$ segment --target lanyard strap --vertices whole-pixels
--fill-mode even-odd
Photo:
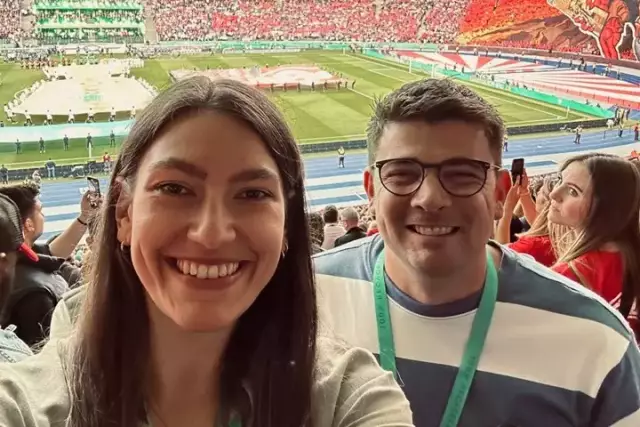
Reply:
[[[470,334],[466,343],[460,366],[439,427],[456,427],[462,414],[464,406],[470,390],[484,346],[492,318],[497,298],[498,282],[498,275],[491,255],[487,250],[487,262],[485,282],[480,302],[472,323]],[[384,251],[377,258],[374,270],[374,297],[380,353],[380,362],[383,369],[391,371],[398,380],[396,364],[396,356],[384,272]]]

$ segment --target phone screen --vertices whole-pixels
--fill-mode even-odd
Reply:
[[[100,183],[98,179],[91,177],[87,177],[88,187],[89,185],[89,190],[93,192],[98,197],[100,197],[101,193],[100,192]]]
[[[524,159],[522,158],[517,158],[512,161],[511,172],[512,180],[514,184],[515,184],[520,176],[522,176],[524,169]]]

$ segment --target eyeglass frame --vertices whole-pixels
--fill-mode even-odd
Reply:
[[[454,157],[438,163],[425,163],[413,158],[395,158],[380,160],[373,163],[371,167],[378,170],[378,176],[383,187],[390,193],[398,197],[403,197],[412,196],[421,188],[425,181],[427,169],[436,169],[438,181],[443,190],[450,195],[454,197],[465,198],[471,197],[479,193],[485,186],[488,178],[489,170],[499,171],[504,169],[502,167],[485,161],[462,157]],[[463,161],[469,163],[474,163],[483,167],[485,172],[483,181],[478,190],[471,194],[462,196],[454,194],[448,190],[442,182],[440,175],[440,171],[443,165],[449,163],[449,164]],[[406,194],[399,194],[389,190],[383,181],[380,173],[381,169],[384,165],[394,161],[406,161],[415,163],[422,167],[422,177],[420,183],[415,190]]]

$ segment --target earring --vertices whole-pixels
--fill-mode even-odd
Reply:
[[[288,242],[285,241],[283,245],[283,248],[281,254],[281,259],[284,259],[288,250]]]
[[[124,253],[128,251],[129,250],[129,246],[125,245],[125,243],[124,242],[120,242],[120,250]]]

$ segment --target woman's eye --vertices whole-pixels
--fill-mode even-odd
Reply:
[[[179,184],[173,183],[165,183],[156,185],[155,190],[161,193],[169,195],[184,195],[188,193],[188,190],[183,186]]]
[[[249,190],[246,190],[241,193],[240,197],[246,199],[257,200],[261,200],[266,198],[271,197],[271,194],[263,190],[253,189]]]

